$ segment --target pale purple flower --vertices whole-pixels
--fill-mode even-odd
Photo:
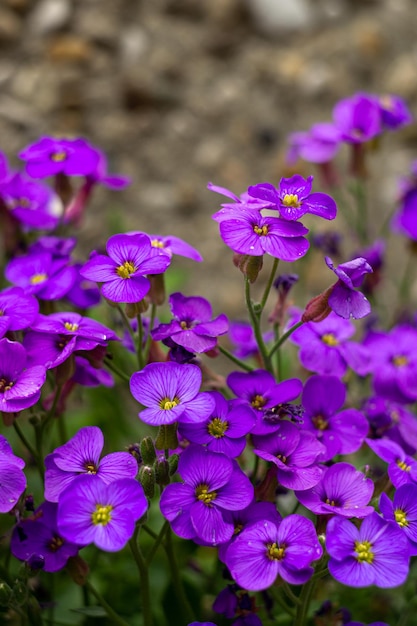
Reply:
[[[340,147],[340,132],[333,123],[326,122],[314,124],[307,132],[296,132],[289,135],[288,139],[289,147],[287,155],[287,161],[292,166],[300,158],[311,163],[327,163],[335,157]]]
[[[38,302],[34,296],[25,294],[22,288],[18,287],[11,287],[5,289],[0,292],[0,338],[4,336],[8,331],[15,331],[24,329],[30,326],[38,314],[39,308]]]
[[[330,258],[326,256],[325,260],[328,267],[335,273],[338,278],[337,283],[332,287],[328,300],[328,304],[333,311],[343,318],[348,319],[351,317],[358,319],[364,317],[369,314],[371,310],[370,303],[363,294],[355,289],[362,284],[364,275],[373,271],[371,266],[365,259],[360,257],[339,265],[336,269]]]
[[[86,176],[95,172],[99,163],[100,155],[98,150],[96,149],[84,139],[80,138],[74,139],[57,139],[49,137],[43,137],[34,143],[26,147],[19,155],[22,160],[26,161],[26,171],[32,178],[42,178],[62,173],[68,176]]]
[[[373,438],[380,438],[385,436],[399,444],[406,454],[414,455],[417,450],[417,418],[414,413],[401,404],[392,402],[382,397],[377,396],[369,398],[362,408],[362,409],[369,422]]]
[[[172,235],[166,236],[150,234],[140,231],[135,231],[130,234],[142,234],[147,235],[150,239],[152,247],[158,249],[167,254],[170,258],[174,255],[182,256],[193,260],[199,262],[203,261],[203,258],[197,250],[189,244],[180,238]]]
[[[243,321],[233,321],[230,322],[228,335],[230,340],[235,346],[233,353],[237,358],[244,359],[250,357],[256,357],[259,353],[259,348],[254,333],[253,328],[249,322]],[[274,336],[272,331],[268,331],[262,335],[265,343],[270,342]]]

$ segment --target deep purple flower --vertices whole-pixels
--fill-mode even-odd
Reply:
[[[95,172],[99,163],[100,153],[84,139],[80,138],[76,139],[58,139],[47,137],[42,137],[41,139],[26,147],[19,155],[22,160],[26,161],[26,171],[32,178],[42,178],[62,173],[68,176],[86,176]]]
[[[26,463],[20,458],[15,456],[10,445],[4,436],[0,434],[0,513],[7,513],[13,509],[26,487],[26,478],[23,469]]]
[[[311,488],[319,482],[322,476],[323,470],[318,464],[318,459],[323,453],[324,447],[310,432],[302,431],[289,421],[282,421],[278,431],[269,435],[259,436],[253,436],[255,448],[254,454],[276,465],[278,482],[286,488],[297,490],[303,490]]]
[[[384,127],[391,130],[394,130],[409,124],[413,122],[413,117],[404,100],[396,95],[386,94],[379,97],[378,100],[382,117],[382,122]]]
[[[368,374],[370,369],[370,354],[368,348],[357,343],[349,340],[355,332],[355,326],[348,320],[343,319],[334,313],[330,313],[330,315],[320,322],[308,322],[295,331],[291,337],[291,341],[300,346],[299,358],[303,366],[309,370],[324,375],[331,374],[341,378],[349,367],[361,376]]]
[[[45,381],[46,377],[46,370],[44,366],[38,365],[27,367],[27,354],[25,348],[19,343],[10,341],[6,338],[0,339],[0,410],[7,413],[20,411],[34,405],[39,400],[41,393],[41,388]]]
[[[338,278],[337,282],[332,288],[328,300],[328,304],[333,311],[343,318],[348,319],[351,317],[358,319],[364,317],[370,313],[371,308],[369,302],[363,294],[355,289],[362,284],[364,274],[372,272],[372,268],[368,262],[363,258],[357,258],[342,264],[335,268],[330,258],[326,256],[325,261],[329,268],[335,273]]]
[[[109,484],[115,480],[127,478],[131,479],[135,478],[138,469],[136,459],[130,454],[126,452],[117,452],[111,453],[100,459],[100,456],[104,446],[104,438],[100,428],[93,426],[88,426],[80,429],[66,444],[57,448],[45,458],[46,471],[45,476],[45,498],[49,501],[54,502],[58,501],[63,490],[67,487],[81,474],[87,474],[90,480],[102,479],[98,482]]]
[[[367,505],[372,496],[374,488],[373,482],[353,466],[347,463],[338,463],[326,469],[321,481],[311,489],[295,492],[297,499],[308,509],[318,515],[339,515],[350,518],[362,518],[372,513],[374,508]]]
[[[49,252],[52,256],[53,260],[63,259],[68,260],[77,243],[77,239],[74,237],[59,237],[52,235],[46,235],[37,238],[29,247],[29,253]]]
[[[331,574],[336,580],[351,587],[365,587],[371,585],[386,588],[399,586],[406,580],[408,573],[409,551],[407,539],[400,529],[394,524],[383,519],[376,512],[364,519],[359,530],[352,522],[337,516],[328,521],[326,536],[326,547],[330,557],[328,566]]]
[[[130,234],[145,234],[150,238],[152,246],[166,253],[170,258],[174,255],[182,256],[193,260],[199,262],[203,261],[203,258],[197,250],[189,244],[180,238],[172,235],[166,236],[150,234],[140,231],[135,231]]]
[[[283,418],[291,414],[291,406],[289,402],[297,398],[302,390],[302,382],[298,379],[290,379],[277,384],[273,375],[264,370],[256,370],[249,373],[232,372],[227,378],[227,384],[236,395],[250,405],[257,415],[258,421],[252,432],[261,435],[277,431]]]
[[[414,455],[417,450],[417,419],[415,414],[402,405],[397,403],[392,402],[384,398],[376,396],[369,399],[363,406],[363,411],[369,422],[371,431],[375,438],[380,438],[384,436],[398,443],[405,452],[410,455]]]
[[[68,542],[61,537],[58,531],[57,516],[57,504],[48,502],[44,502],[36,511],[33,516],[23,519],[14,527],[10,547],[12,554],[17,558],[23,561],[28,561],[34,554],[44,559],[43,570],[49,572],[56,572],[63,568],[66,564],[69,558],[77,555],[80,546],[73,543]]]
[[[148,504],[142,486],[135,480],[128,478],[117,480],[107,484],[99,480],[93,481],[85,476],[79,476],[65,490],[61,495],[58,505],[58,529],[64,538],[72,542],[85,545],[93,543],[100,549],[111,552],[121,550],[133,535],[136,521],[142,517],[148,508]]]
[[[289,515],[278,524],[268,521],[260,521],[243,531],[235,540],[228,550],[226,556],[226,563],[233,577],[238,584],[249,591],[258,591],[269,588],[279,576],[290,584],[303,584],[310,578],[314,570],[311,566],[311,562],[320,558],[322,554],[322,549],[317,538],[313,523],[309,520],[299,515]]]
[[[231,342],[236,346],[233,352],[234,355],[241,359],[252,357],[256,357],[259,353],[259,348],[254,333],[253,328],[249,322],[243,321],[232,321],[229,326],[229,330],[228,334]],[[266,344],[274,338],[273,331],[269,331],[263,334],[263,339]]]
[[[417,485],[407,484],[397,488],[392,502],[386,493],[382,493],[380,498],[379,505],[383,517],[387,520],[395,522],[404,533],[409,542],[410,550],[410,554],[413,556],[417,555]]]
[[[252,210],[243,210],[239,213],[239,217],[235,216],[223,220],[220,224],[220,234],[224,242],[235,252],[251,256],[262,256],[266,253],[276,258],[286,261],[295,261],[305,255],[309,247],[309,243],[304,236],[309,232],[300,222],[294,222],[275,217],[264,217],[259,213]]]
[[[94,367],[85,359],[78,355],[75,359],[75,371],[71,380],[80,385],[88,387],[95,387],[103,385],[103,386],[110,387],[114,386],[114,380],[112,376],[108,371]]]
[[[303,420],[303,427],[314,433],[319,440],[325,445],[326,449],[324,456],[319,459],[327,462],[337,454],[350,454],[356,452],[361,446],[369,430],[369,425],[367,420],[361,412],[353,408],[339,411],[345,403],[346,395],[346,387],[336,376],[313,376],[305,383],[302,399],[304,409]]]
[[[161,324],[150,333],[155,341],[163,340],[168,338],[192,353],[200,353],[209,351],[217,346],[217,337],[228,332],[228,319],[223,313],[212,320],[212,309],[210,303],[202,297],[186,297],[177,291],[171,295],[169,299],[173,320],[167,324]]]
[[[171,362],[151,363],[142,370],[133,374],[130,383],[130,389],[133,396],[138,402],[147,407],[139,413],[140,419],[146,423],[153,425],[171,424],[177,421],[192,423],[203,422],[209,417],[214,409],[214,400],[207,392],[199,393],[202,380],[202,374],[200,368],[195,365],[181,365]]]
[[[249,194],[256,198],[271,202],[279,212],[281,218],[292,221],[297,220],[307,213],[317,215],[326,219],[331,220],[336,217],[337,209],[335,201],[328,194],[320,193],[311,193],[313,176],[311,176],[305,179],[301,176],[296,174],[290,178],[281,178],[278,189],[269,183],[261,183],[248,188]]]
[[[189,624],[187,625],[189,626],[217,626],[212,622],[197,622],[195,621]]]
[[[180,434],[191,442],[206,445],[210,451],[223,453],[232,458],[239,456],[243,451],[246,445],[246,436],[252,429],[256,421],[256,417],[252,409],[240,401],[228,401],[218,391],[208,392],[215,402],[215,407],[211,415],[203,422],[195,424],[185,423],[179,425]]]
[[[67,260],[63,259],[59,260],[54,260],[51,253],[45,252],[40,252],[36,253],[32,253],[12,259],[5,268],[5,277],[12,283],[23,288],[26,294],[36,294],[39,299],[46,300],[54,300],[62,298],[71,288],[75,280],[76,275],[75,268],[67,266]]]
[[[374,97],[363,94],[356,94],[337,103],[333,110],[333,117],[336,128],[340,131],[340,139],[349,143],[362,143],[371,140],[381,132],[381,114],[380,107],[377,101]]]
[[[74,306],[80,309],[86,309],[97,305],[100,301],[101,295],[96,283],[83,278],[79,272],[83,265],[82,263],[75,263],[73,266],[76,272],[76,275],[74,283],[70,290],[66,294],[66,299]]]
[[[129,303],[140,302],[150,289],[150,282],[144,275],[163,273],[169,265],[170,259],[168,255],[152,247],[148,235],[132,235],[116,234],[109,239],[106,247],[108,256],[96,254],[85,264],[79,273],[85,278],[100,283],[104,283],[101,288],[102,294],[111,301]]]
[[[343,237],[339,232],[326,230],[327,231],[316,233],[312,235],[311,242],[312,246],[323,252],[325,254],[339,257],[341,254],[341,244]]]
[[[388,476],[395,487],[399,487],[405,484],[417,483],[417,462],[411,457],[406,454],[398,444],[387,439],[371,440],[373,439],[365,439],[367,445],[372,449],[375,454],[388,463]]]
[[[223,589],[218,595],[215,600],[212,607],[215,612],[223,615],[229,619],[239,616],[237,620],[233,622],[232,626],[263,626],[260,618],[254,613],[255,609],[255,599],[250,597],[248,593],[240,589],[239,585],[232,584]]]
[[[51,230],[55,228],[63,211],[62,203],[56,194],[51,191],[50,188],[40,182],[34,181],[19,173],[16,174],[0,185],[0,196],[3,202],[10,214],[14,218],[26,228],[33,229],[38,229]]]
[[[0,339],[9,331],[21,330],[29,327],[37,316],[39,309],[39,304],[35,297],[31,295],[26,295],[21,287],[11,287],[0,291]]]
[[[326,122],[314,124],[308,132],[298,132],[290,134],[288,138],[289,147],[287,155],[287,161],[292,166],[300,158],[311,163],[327,163],[333,159],[339,150],[340,142],[340,132],[333,123]]]
[[[344,626],[389,626],[387,623],[379,621],[370,623],[367,625],[361,622],[354,622],[350,621],[346,623],[345,622]]]
[[[227,511],[240,510],[249,505],[254,495],[253,487],[247,477],[240,469],[238,465],[223,454],[214,453],[198,445],[191,445],[180,456],[178,472],[185,483],[173,483],[167,486],[162,494],[160,502],[161,512],[170,523],[175,533],[184,538],[192,539],[195,537],[213,546],[227,541],[233,536],[234,526],[230,521],[225,520],[223,513]]]
[[[265,208],[274,208],[269,201],[263,201],[253,197],[246,192],[242,193],[239,197],[228,189],[208,183],[207,188],[211,191],[213,191],[229,198],[233,202],[222,203],[222,209],[212,215],[212,219],[220,223],[225,219],[238,218],[244,211],[254,211],[253,215],[255,215]]]
[[[391,226],[394,231],[398,231],[406,235],[413,240],[417,240],[417,188],[413,186],[406,191],[401,199],[401,204],[399,210],[394,216]]]

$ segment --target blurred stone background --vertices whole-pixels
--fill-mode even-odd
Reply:
[[[210,216],[218,208],[221,197],[206,190],[208,180],[241,193],[248,185],[263,181],[277,183],[281,176],[290,174],[285,165],[286,136],[291,131],[307,129],[314,122],[330,119],[334,102],[359,90],[378,93],[397,93],[406,99],[413,113],[417,115],[417,0],[0,0],[0,147],[17,166],[16,152],[42,134],[83,135],[108,154],[112,172],[131,175],[134,184],[121,193],[98,190],[80,236],[86,251],[103,244],[110,233],[129,228],[180,236],[199,249],[206,262],[197,268],[190,260],[180,266],[194,275],[187,284],[186,295],[199,294],[215,300],[216,311],[239,312],[242,303],[241,282]],[[377,157],[372,166],[376,181],[374,199],[377,211],[390,211],[395,200],[397,176],[407,173],[409,162],[417,157],[417,128],[415,124],[387,138],[385,156]],[[304,176],[314,171],[306,163],[299,170]]]

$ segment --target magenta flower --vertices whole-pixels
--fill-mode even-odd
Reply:
[[[80,270],[80,274],[86,279],[100,283],[104,283],[101,288],[101,293],[110,300],[116,302],[131,303],[140,302],[150,289],[150,282],[144,275],[151,274],[159,274],[164,272],[170,264],[170,259],[168,255],[152,247],[148,235],[129,235],[119,234],[111,237],[107,243],[107,256],[99,254],[94,255]]]
[[[378,105],[379,103],[382,119],[382,123],[384,127],[390,130],[395,130],[413,122],[413,117],[404,100],[397,95],[385,94],[378,98]]]
[[[233,352],[238,358],[243,359],[250,357],[256,357],[259,353],[259,348],[254,333],[253,328],[249,322],[243,321],[232,321],[230,323],[228,335],[230,340],[235,346]],[[265,343],[269,342],[274,338],[273,331],[268,331],[262,335]]]
[[[0,434],[0,513],[7,513],[13,509],[26,487],[26,478],[23,469],[26,463],[20,458],[15,456],[10,445],[4,436]]]
[[[38,314],[39,308],[38,302],[34,296],[25,294],[22,288],[18,287],[11,287],[0,291],[0,339],[9,331],[21,330],[29,327],[32,323]]]
[[[8,281],[24,289],[26,294],[36,294],[39,299],[46,300],[56,300],[62,298],[71,288],[75,280],[75,268],[67,266],[67,259],[54,259],[50,252],[34,252],[26,255],[14,258],[8,264],[5,269],[5,275]]]
[[[26,171],[32,178],[42,178],[62,173],[68,176],[86,176],[95,172],[99,163],[100,153],[84,139],[80,138],[76,139],[58,139],[47,137],[42,137],[41,139],[25,148],[19,155],[22,160],[26,161]]]
[[[330,560],[328,565],[330,573],[336,580],[351,587],[363,587],[374,585],[384,588],[396,587],[402,584],[407,578],[409,567],[409,551],[407,538],[396,525],[381,518],[376,512],[364,519],[359,530],[354,524],[347,520],[337,516],[331,519],[327,525],[326,540],[326,548],[330,556]]]
[[[93,543],[99,548],[105,551],[114,552],[122,549],[133,535],[136,523],[144,514],[149,506],[141,485],[136,481],[130,478],[116,480],[107,485],[101,480],[93,481],[85,476],[79,476],[65,490],[61,495],[58,505],[58,530],[64,539],[76,544],[85,545]]]
[[[41,393],[41,388],[45,381],[46,377],[46,370],[44,366],[38,365],[27,367],[27,354],[25,348],[19,343],[4,338],[0,340],[0,410],[7,413],[20,411],[34,405],[39,400]]]
[[[234,530],[234,524],[225,520],[224,513],[228,511],[241,510],[250,504],[254,495],[253,487],[247,477],[240,469],[238,465],[223,454],[215,453],[197,445],[191,445],[180,456],[178,471],[185,483],[173,483],[167,486],[162,494],[160,502],[161,512],[170,523],[175,533],[181,537],[190,539],[197,538],[211,545],[215,545],[227,541],[232,537]]]
[[[370,313],[371,309],[369,302],[363,294],[355,289],[362,284],[364,275],[367,273],[373,272],[372,268],[364,258],[357,258],[342,264],[335,268],[330,258],[326,256],[325,260],[328,267],[335,273],[338,278],[337,282],[331,289],[328,299],[328,304],[333,311],[343,318],[348,319],[351,317],[358,319],[364,317]]]
[[[222,314],[212,320],[212,309],[210,303],[202,297],[186,297],[177,291],[171,295],[169,299],[173,320],[167,324],[161,324],[150,333],[155,341],[169,339],[192,353],[202,353],[213,349],[217,344],[217,337],[226,333],[228,329],[228,321],[226,316]]]
[[[73,438],[63,445],[57,448],[45,458],[46,471],[45,476],[45,497],[48,501],[57,502],[62,492],[81,474],[86,474],[90,480],[99,480],[108,485],[115,480],[127,478],[131,479],[135,478],[138,470],[137,461],[133,456],[126,452],[113,452],[99,459],[104,446],[104,438],[100,428],[93,426],[88,426],[79,430]]]
[[[277,189],[271,183],[262,183],[248,188],[248,193],[254,197],[271,203],[275,209],[279,210],[280,217],[286,220],[297,220],[307,213],[315,214],[326,219],[331,220],[336,217],[337,209],[335,201],[328,194],[320,193],[311,193],[313,176],[311,176],[306,179],[299,175],[295,175],[290,178],[282,178]]]
[[[381,130],[381,110],[376,98],[365,94],[357,94],[353,96],[342,100],[337,103],[333,110],[333,117],[335,125],[340,132],[340,139],[348,143],[362,143],[370,140],[380,134]]]
[[[199,262],[203,261],[203,259],[199,252],[189,244],[180,238],[171,235],[167,236],[148,234],[141,231],[136,231],[130,234],[142,234],[147,235],[150,239],[153,247],[166,253],[171,259],[173,255],[182,256],[193,260]]]
[[[313,573],[312,562],[320,558],[322,554],[322,549],[319,542],[312,521],[300,515],[290,515],[277,524],[270,521],[259,521],[243,531],[233,542],[228,549],[226,555],[226,563],[235,581],[242,587],[250,591],[258,591],[269,588],[279,576],[288,583],[297,585],[305,583]]]
[[[142,370],[133,374],[130,383],[130,389],[133,396],[138,402],[147,407],[139,413],[139,418],[147,424],[156,425],[172,424],[177,421],[189,423],[203,422],[212,414],[215,404],[211,395],[207,392],[199,393],[203,374],[198,366],[189,364],[181,365],[174,362],[165,362],[163,363],[151,363]]]
[[[298,132],[290,134],[288,138],[289,146],[287,157],[288,163],[292,165],[300,158],[311,163],[327,163],[335,157],[340,147],[340,131],[331,123],[326,122],[314,124],[308,132]]]
[[[55,194],[45,185],[41,183],[30,179],[19,173],[17,173],[0,186],[0,196],[11,216],[28,229],[36,229],[51,230],[55,228],[63,211],[62,203],[56,194]]]
[[[395,487],[399,487],[406,484],[417,483],[417,461],[405,453],[399,445],[393,441],[384,438],[375,440],[369,439],[364,440],[373,452],[388,464],[388,476]]]

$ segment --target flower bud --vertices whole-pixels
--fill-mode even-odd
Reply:
[[[89,572],[89,566],[83,558],[78,555],[68,559],[67,566],[67,570],[70,576],[75,583],[81,586],[85,585]]]
[[[12,590],[9,585],[5,582],[4,581],[0,581],[0,606],[5,607],[9,605],[10,600],[12,596]]]
[[[146,296],[146,299],[153,304],[159,306],[163,304],[166,300],[165,281],[164,274],[158,274],[154,275],[147,275],[150,282],[150,289]]]
[[[262,268],[263,264],[263,256],[256,256],[244,255],[239,253],[235,253],[233,257],[233,262],[236,267],[246,276],[251,283],[255,282]]]
[[[168,461],[169,467],[169,475],[172,476],[176,473],[178,466],[179,459],[179,455],[177,454],[173,454],[169,457]]]
[[[332,287],[327,289],[327,290],[310,300],[306,307],[301,319],[302,323],[306,323],[311,321],[315,322],[319,322],[323,320],[330,314],[332,310],[328,303],[328,299],[331,293]]]
[[[156,460],[156,456],[155,447],[153,441],[151,437],[145,437],[140,443],[140,450],[141,456],[145,465],[153,465]]]
[[[155,474],[154,470],[151,466],[143,465],[139,470],[139,480],[144,490],[145,495],[149,498],[153,498],[155,491]]]
[[[161,425],[155,442],[155,447],[159,450],[175,449],[178,447],[177,428],[177,424],[176,423],[172,424],[166,425]]]
[[[128,318],[133,319],[147,311],[148,307],[148,303],[144,298],[140,301],[135,303],[127,303],[125,307],[125,311]]]
[[[157,484],[162,487],[168,485],[170,481],[170,468],[168,460],[164,458],[160,458],[155,464],[155,479]]]

